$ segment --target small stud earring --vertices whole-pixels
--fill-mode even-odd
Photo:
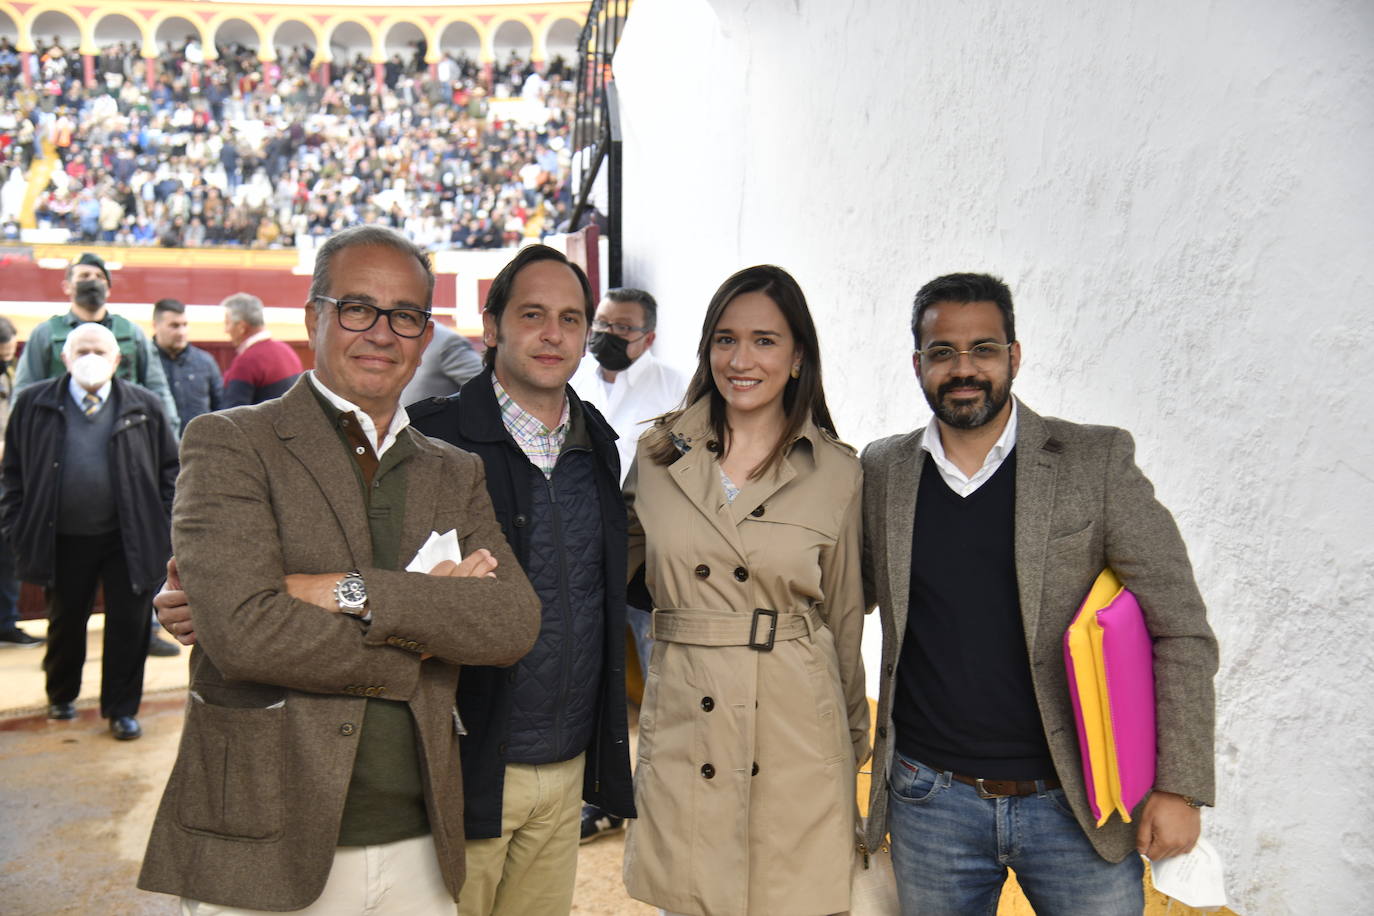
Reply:
[[[794,365],[791,370],[790,373],[791,378],[798,379],[800,375],[799,365]]]

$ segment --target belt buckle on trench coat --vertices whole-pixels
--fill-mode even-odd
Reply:
[[[760,651],[772,651],[776,634],[778,613],[774,610],[757,608],[753,611],[748,647]],[[769,620],[765,640],[758,640],[760,616],[767,616]]]

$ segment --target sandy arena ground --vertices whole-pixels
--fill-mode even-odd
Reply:
[[[0,914],[8,916],[176,916],[180,911],[175,898],[139,891],[135,886],[144,848],[166,778],[174,762],[181,729],[188,651],[175,658],[149,658],[146,671],[141,740],[114,742],[97,710],[103,617],[92,617],[78,720],[54,723],[43,718],[42,649],[0,648],[0,798]],[[653,914],[655,910],[626,897],[621,879],[623,833],[596,840],[580,850],[574,914]],[[44,635],[44,621],[24,621],[24,629],[36,636]]]
[[[133,742],[114,742],[98,717],[0,732],[0,809],[5,813],[0,838],[0,912],[14,916],[120,914],[131,916],[176,916],[180,911],[174,898],[136,890],[135,882],[147,837],[166,776],[175,757],[181,722],[181,707],[163,702],[160,708],[141,716],[145,737]],[[626,897],[620,880],[624,833],[598,840],[581,848],[573,914],[647,914],[655,911]]]

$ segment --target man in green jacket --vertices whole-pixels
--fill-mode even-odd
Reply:
[[[96,254],[88,252],[82,254],[65,268],[62,289],[69,298],[71,307],[68,313],[54,316],[36,327],[30,334],[16,370],[15,392],[33,383],[62,375],[65,371],[61,357],[63,346],[69,333],[80,324],[94,322],[105,326],[115,334],[121,357],[117,377],[141,385],[159,397],[173,430],[179,428],[177,409],[161,364],[147,336],[140,327],[122,316],[109,312],[106,303],[112,284],[104,261]]]

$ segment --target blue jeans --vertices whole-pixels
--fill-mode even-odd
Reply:
[[[902,916],[929,914],[995,914],[1008,867],[1014,870],[1021,887],[1038,916],[1075,913],[1084,916],[1137,916],[1143,912],[1143,864],[1134,853],[1117,865],[1100,858],[1072,813],[1062,789],[1046,789],[1030,796],[982,799],[974,787],[953,780],[950,771],[940,772],[895,753],[889,777],[889,827]]]

